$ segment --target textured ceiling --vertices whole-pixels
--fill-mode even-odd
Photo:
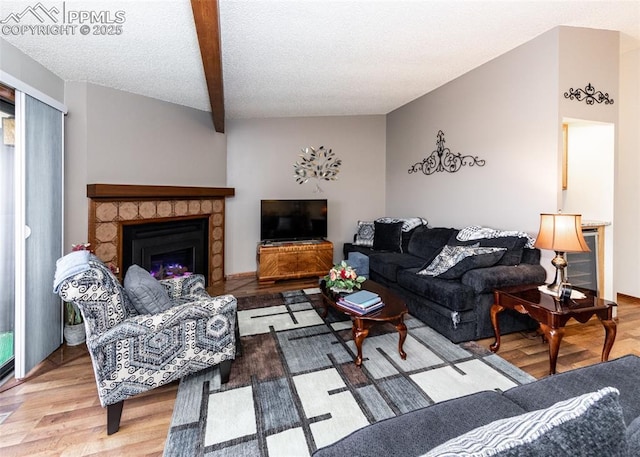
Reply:
[[[640,40],[640,1],[529,1],[337,0],[219,0],[226,117],[231,118],[364,114],[385,114],[558,25],[563,25],[618,30],[622,32],[622,51],[637,47]],[[65,10],[124,11],[126,19],[120,36],[97,36],[76,34],[72,36],[1,35],[8,41],[65,80],[89,82],[209,111],[210,107],[189,0],[130,1],[65,1]],[[1,0],[0,20],[38,2]],[[62,6],[62,2],[41,1],[45,7]]]

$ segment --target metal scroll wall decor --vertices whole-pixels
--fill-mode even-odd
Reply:
[[[299,160],[294,164],[295,174],[294,176],[298,184],[304,184],[310,179],[329,181],[336,180],[342,161],[336,157],[332,149],[326,149],[321,145],[317,150],[312,147],[307,147],[303,149]],[[317,182],[314,192],[323,192]]]
[[[573,100],[581,101],[584,100],[587,105],[594,105],[594,103],[614,104],[614,100],[609,98],[609,94],[600,91],[596,91],[594,87],[589,82],[584,89],[576,89],[570,88],[569,91],[564,93],[564,97]]]
[[[437,147],[428,157],[410,167],[408,171],[409,174],[420,172],[426,175],[430,175],[436,172],[443,172],[454,173],[460,170],[464,165],[472,166],[476,165],[480,167],[485,166],[485,160],[471,155],[461,155],[461,153],[452,153],[449,148],[444,147],[445,140],[443,131],[439,130],[437,134],[437,139],[436,143]]]

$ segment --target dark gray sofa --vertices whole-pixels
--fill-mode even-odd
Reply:
[[[490,337],[494,335],[490,319],[490,309],[493,303],[493,289],[501,287],[525,284],[542,284],[546,278],[546,272],[540,264],[540,250],[525,248],[527,239],[513,236],[461,242],[456,239],[459,230],[452,228],[430,228],[426,226],[420,226],[402,234],[401,244],[395,252],[390,250],[381,251],[351,243],[345,243],[343,249],[346,260],[350,252],[359,252],[369,256],[369,278],[390,288],[404,298],[411,314],[456,343]],[[471,269],[455,280],[415,274],[430,263],[446,245],[460,245],[480,242],[480,246],[506,248],[505,254],[495,266]],[[508,310],[499,315],[501,334],[533,329],[538,325],[527,316]]]
[[[529,411],[547,408],[558,402],[610,386],[618,389],[620,394],[617,402],[622,410],[617,424],[614,417],[601,417],[597,420],[589,420],[595,428],[573,432],[580,439],[592,438],[600,444],[606,440],[597,433],[608,433],[613,441],[626,440],[629,444],[629,453],[610,453],[595,449],[588,453],[567,449],[552,453],[517,453],[500,455],[530,455],[613,456],[640,456],[640,358],[634,355],[628,355],[615,360],[594,365],[547,377],[537,381],[510,389],[504,392],[486,391],[442,402],[367,426],[354,432],[335,443],[316,451],[313,457],[327,457],[351,455],[360,457],[399,456],[419,456],[447,441],[469,431],[503,418],[518,416]],[[598,426],[606,426],[610,424],[613,430],[599,430]]]

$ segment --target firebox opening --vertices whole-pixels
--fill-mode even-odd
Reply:
[[[208,218],[179,220],[141,224],[123,225],[122,260],[123,272],[127,270],[130,265],[136,264],[149,271],[158,279],[181,276],[186,274],[197,273],[204,275],[206,284],[208,286]]]

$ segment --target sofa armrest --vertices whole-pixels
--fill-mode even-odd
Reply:
[[[532,284],[543,284],[546,278],[546,271],[541,265],[521,264],[516,266],[496,266],[471,270],[467,272],[462,276],[461,281],[463,284],[473,289],[475,293],[490,293],[497,288],[517,285]]]
[[[199,295],[208,296],[205,289],[205,279],[203,275],[199,274],[191,274],[191,275],[174,278],[164,279],[160,280],[160,282],[166,289],[168,294],[171,299],[176,299],[191,295]]]

